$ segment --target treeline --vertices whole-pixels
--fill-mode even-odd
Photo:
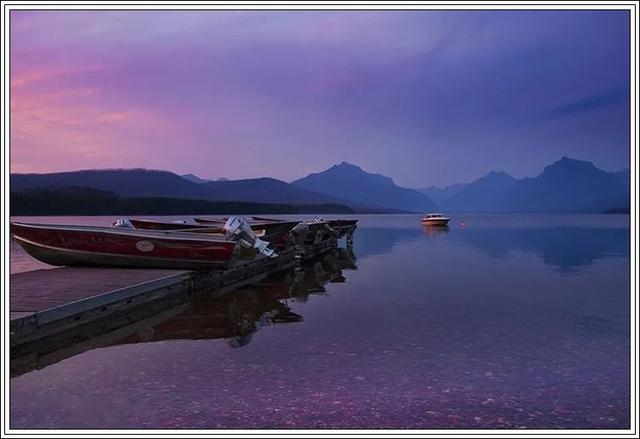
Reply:
[[[352,208],[339,204],[317,204],[301,205],[243,202],[213,201],[193,199],[182,199],[162,197],[121,197],[111,192],[83,187],[46,187],[25,189],[10,192],[10,215],[15,216],[65,215],[163,215],[220,214],[298,214],[355,213]]]
[[[630,207],[626,206],[628,207],[621,207],[609,209],[604,211],[603,213],[612,214],[630,214]]]

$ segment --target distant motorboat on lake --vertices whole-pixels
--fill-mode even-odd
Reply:
[[[437,227],[447,227],[450,220],[451,219],[440,213],[431,213],[424,216],[421,221],[422,225]]]

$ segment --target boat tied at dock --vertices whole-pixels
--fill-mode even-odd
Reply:
[[[28,254],[45,263],[58,266],[124,267],[137,268],[156,268],[198,270],[225,270],[254,259],[278,257],[278,252],[293,247],[303,253],[305,246],[314,245],[339,237],[347,229],[331,227],[331,222],[318,218],[311,221],[274,220],[252,218],[248,221],[239,217],[230,217],[222,219],[196,219],[185,221],[165,223],[151,220],[121,219],[114,222],[111,227],[70,225],[34,224],[15,222],[11,224],[11,236]],[[350,222],[347,228],[352,235],[357,220],[337,220]]]
[[[15,222],[11,224],[11,232],[14,239],[28,254],[45,263],[58,266],[80,266],[119,267],[223,270],[256,258],[277,256],[274,250],[268,246],[268,242],[258,239],[251,229],[240,218],[229,221],[223,233],[198,233],[179,231],[141,230],[121,226],[117,227],[35,224]]]

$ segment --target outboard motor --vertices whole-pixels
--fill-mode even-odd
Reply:
[[[131,220],[124,218],[126,219],[119,219],[112,223],[112,227],[117,228],[121,228],[132,229],[136,228],[133,225],[130,221]]]
[[[294,227],[290,230],[289,234],[291,241],[294,246],[301,248],[309,232],[309,226],[303,222],[300,222]]]
[[[338,234],[338,232],[332,228],[324,218],[318,215],[312,219],[312,222],[319,223],[326,223],[324,226],[324,230],[330,234],[334,235],[336,238]]]
[[[267,257],[276,257],[277,255],[275,251],[270,247],[268,242],[258,238],[246,220],[238,217],[230,217],[225,223],[223,227],[224,233],[230,240],[231,238],[239,240],[241,244],[247,244],[257,250],[258,252]]]

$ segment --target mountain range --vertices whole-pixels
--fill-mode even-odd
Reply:
[[[629,208],[629,169],[618,172],[606,172],[594,166],[592,162],[577,160],[565,157],[545,167],[542,173],[536,177],[517,179],[504,172],[491,172],[471,183],[456,187],[454,192],[449,196],[441,199],[438,204],[439,209],[452,212],[566,212],[600,212],[614,209]]]
[[[314,173],[292,182],[294,186],[335,198],[342,198],[352,204],[358,204],[380,208],[395,209],[400,211],[419,212],[431,210],[435,206],[432,200],[426,195],[416,190],[397,186],[391,178],[379,174],[367,173],[358,166],[343,162],[319,173]]]
[[[424,212],[436,210],[451,212],[597,212],[629,209],[629,170],[607,172],[597,168],[590,162],[564,157],[558,161],[545,167],[542,173],[536,177],[517,179],[504,172],[492,172],[470,183],[458,184],[441,188],[433,186],[417,190],[399,186],[388,176],[367,172],[355,165],[343,162],[321,172],[312,174],[289,183],[268,177],[236,180],[206,180],[189,173],[182,176],[167,171],[138,169],[89,170],[43,174],[11,174],[10,185],[12,192],[38,188],[84,187],[106,191],[125,197],[163,197],[217,201],[231,201],[292,204],[297,205],[330,204],[348,206],[360,212]]]
[[[119,196],[134,197],[168,197],[188,199],[199,199],[213,201],[231,201],[302,204],[329,203],[345,204],[344,200],[339,200],[301,188],[273,178],[262,178],[227,181],[223,180],[213,181],[204,180],[200,183],[167,171],[139,169],[116,169],[112,170],[89,170],[44,174],[11,174],[11,191],[42,187],[84,187],[111,192]]]

